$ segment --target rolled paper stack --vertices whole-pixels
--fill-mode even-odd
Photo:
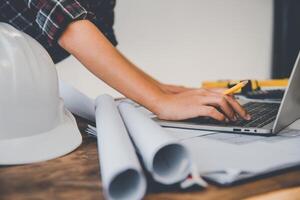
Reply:
[[[142,199],[146,191],[146,181],[132,143],[127,132],[124,124],[112,97],[108,95],[101,95],[96,100],[96,119],[97,133],[98,147],[102,181],[104,192],[107,199],[112,199],[116,200],[121,199],[129,200]]]
[[[191,171],[190,169],[191,165],[191,161],[187,150],[182,144],[178,143],[178,139],[172,136],[156,123],[143,113],[138,110],[132,105],[126,102],[124,102],[119,104],[119,109],[121,114],[129,133],[135,144],[139,153],[140,153],[145,165],[147,169],[152,175],[155,180],[161,183],[166,184],[172,184],[176,183],[185,179]]]

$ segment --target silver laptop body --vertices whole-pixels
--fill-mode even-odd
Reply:
[[[173,121],[160,120],[156,118],[154,120],[158,121],[159,124],[166,127],[172,127],[190,129],[196,129],[217,131],[228,132],[234,132],[252,134],[263,134],[267,135],[276,134],[281,130],[295,121],[300,118],[300,60],[300,51],[299,53],[290,77],[289,82],[282,100],[280,103],[269,102],[276,106],[277,103],[277,108],[272,118],[266,124],[261,127],[250,127],[226,125],[223,123],[218,124],[214,123],[200,123],[195,120]],[[244,102],[240,102],[244,105],[249,104],[249,100]],[[259,101],[253,101],[256,102],[261,102]],[[263,102],[267,104],[268,102]]]

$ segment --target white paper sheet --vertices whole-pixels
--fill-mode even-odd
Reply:
[[[96,100],[96,118],[98,147],[101,169],[102,182],[106,198],[109,199],[116,199],[129,200],[140,199],[144,196],[146,189],[146,181],[140,165],[134,148],[129,137],[124,124],[112,97],[108,95],[101,95]]]
[[[214,133],[210,131],[200,130],[194,130],[192,131],[188,129],[183,129],[167,127],[163,127],[163,129],[169,133],[174,137],[178,139],[178,141],[185,140],[191,138],[203,136],[210,135],[208,134]]]
[[[146,115],[138,110],[131,104],[123,102],[118,105],[121,114],[129,133],[137,148],[142,158],[147,169],[152,175],[155,180],[162,183],[167,184],[172,184],[184,180],[190,172],[191,161],[187,149],[183,145],[179,143],[177,138],[168,133]]]
[[[59,79],[59,89],[61,98],[64,100],[64,104],[67,109],[73,113],[79,116],[89,120],[91,121],[95,121],[95,107],[94,100],[81,93],[81,92],[77,90],[63,81]]]
[[[193,161],[197,163],[198,169],[201,174],[210,173],[216,171],[235,171],[255,173],[263,173],[282,166],[288,166],[296,163],[300,163],[300,138],[299,131],[291,130],[286,129],[283,133],[276,136],[269,137],[257,136],[253,136],[225,133],[214,133],[219,136],[211,137],[214,135],[208,135],[184,140],[183,142],[190,151]],[[247,141],[252,137],[251,141]]]

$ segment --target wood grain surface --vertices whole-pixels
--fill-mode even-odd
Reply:
[[[270,192],[266,194],[260,195],[253,197],[251,197],[244,200],[300,200],[300,187],[296,187],[294,188],[290,188],[278,190],[279,191]]]
[[[83,143],[77,150],[65,156],[52,160],[29,165],[13,166],[4,166],[0,167],[0,200],[28,200],[53,199],[58,200],[62,199],[73,200],[93,200],[104,199],[102,191],[101,182],[99,171],[99,165],[96,139],[83,133]],[[287,172],[230,187],[220,187],[211,185],[206,189],[183,192],[175,189],[161,187],[157,190],[153,189],[148,191],[148,193],[144,198],[148,200],[164,200],[168,199],[177,200],[221,200],[237,200],[274,192],[288,188],[300,188],[300,169],[296,169]],[[81,131],[87,125],[82,119],[78,120]],[[150,187],[156,188],[149,183]]]

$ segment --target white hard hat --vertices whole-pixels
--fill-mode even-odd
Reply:
[[[5,165],[30,163],[47,160],[61,156],[70,152],[76,148],[81,144],[82,139],[74,118],[71,113],[64,108],[63,100],[59,96],[57,72],[54,63],[44,48],[36,41],[26,34],[19,31],[9,25],[4,23],[0,23],[0,122],[0,164]]]

